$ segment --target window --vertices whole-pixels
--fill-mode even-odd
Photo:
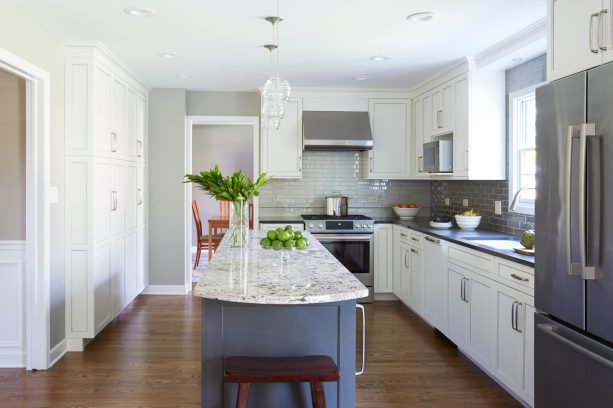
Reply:
[[[509,94],[509,122],[510,126],[509,133],[509,162],[510,166],[509,177],[509,206],[518,192],[524,188],[519,197],[517,205],[514,212],[529,214],[534,214],[535,193],[536,152],[535,145],[536,125],[536,113],[535,90],[541,83]]]

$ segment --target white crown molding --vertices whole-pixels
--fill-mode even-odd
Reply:
[[[482,69],[506,57],[514,52],[531,45],[541,40],[545,46],[542,52],[546,52],[547,24],[547,18],[543,17],[534,23],[526,27],[513,35],[486,49],[480,52],[474,56],[477,68]]]
[[[416,96],[428,91],[449,80],[465,73],[474,65],[471,58],[467,57],[455,62],[444,69],[419,82],[413,86],[410,90],[411,93]]]

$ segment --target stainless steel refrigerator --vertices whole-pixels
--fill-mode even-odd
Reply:
[[[536,313],[535,320],[535,404],[536,408],[561,407],[613,407],[613,63],[602,66],[561,79],[539,88],[536,92],[537,115],[536,128],[537,168],[535,290]]]

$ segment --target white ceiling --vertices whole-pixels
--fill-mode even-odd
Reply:
[[[380,88],[406,88],[435,73],[442,68],[465,56],[471,56],[508,37],[546,15],[546,0],[318,0],[300,1],[280,0],[280,14],[285,20],[280,26],[280,72],[295,87]],[[151,87],[176,87],[194,90],[235,91],[253,91],[265,81],[270,67],[269,53],[261,45],[271,42],[271,26],[262,17],[276,14],[273,0],[11,0],[15,2],[28,14],[66,41],[100,41],[124,61]],[[132,6],[154,8],[158,15],[146,18],[127,16],[122,9]],[[422,11],[436,12],[435,19],[427,23],[413,23],[406,20],[407,15]],[[182,53],[182,58],[167,60],[157,55],[166,52]],[[368,58],[374,55],[389,55],[392,59],[375,63]],[[372,78],[364,82],[353,80],[353,75],[367,75]],[[184,79],[176,78],[180,74],[195,74],[194,78]]]

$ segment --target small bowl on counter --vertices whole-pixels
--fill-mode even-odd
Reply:
[[[467,231],[474,231],[479,225],[481,221],[482,216],[471,216],[455,215],[455,219],[457,224],[460,229]]]
[[[421,207],[415,207],[411,208],[403,207],[398,207],[394,206],[393,209],[394,213],[401,219],[406,220],[414,220],[417,216],[421,209]]]

